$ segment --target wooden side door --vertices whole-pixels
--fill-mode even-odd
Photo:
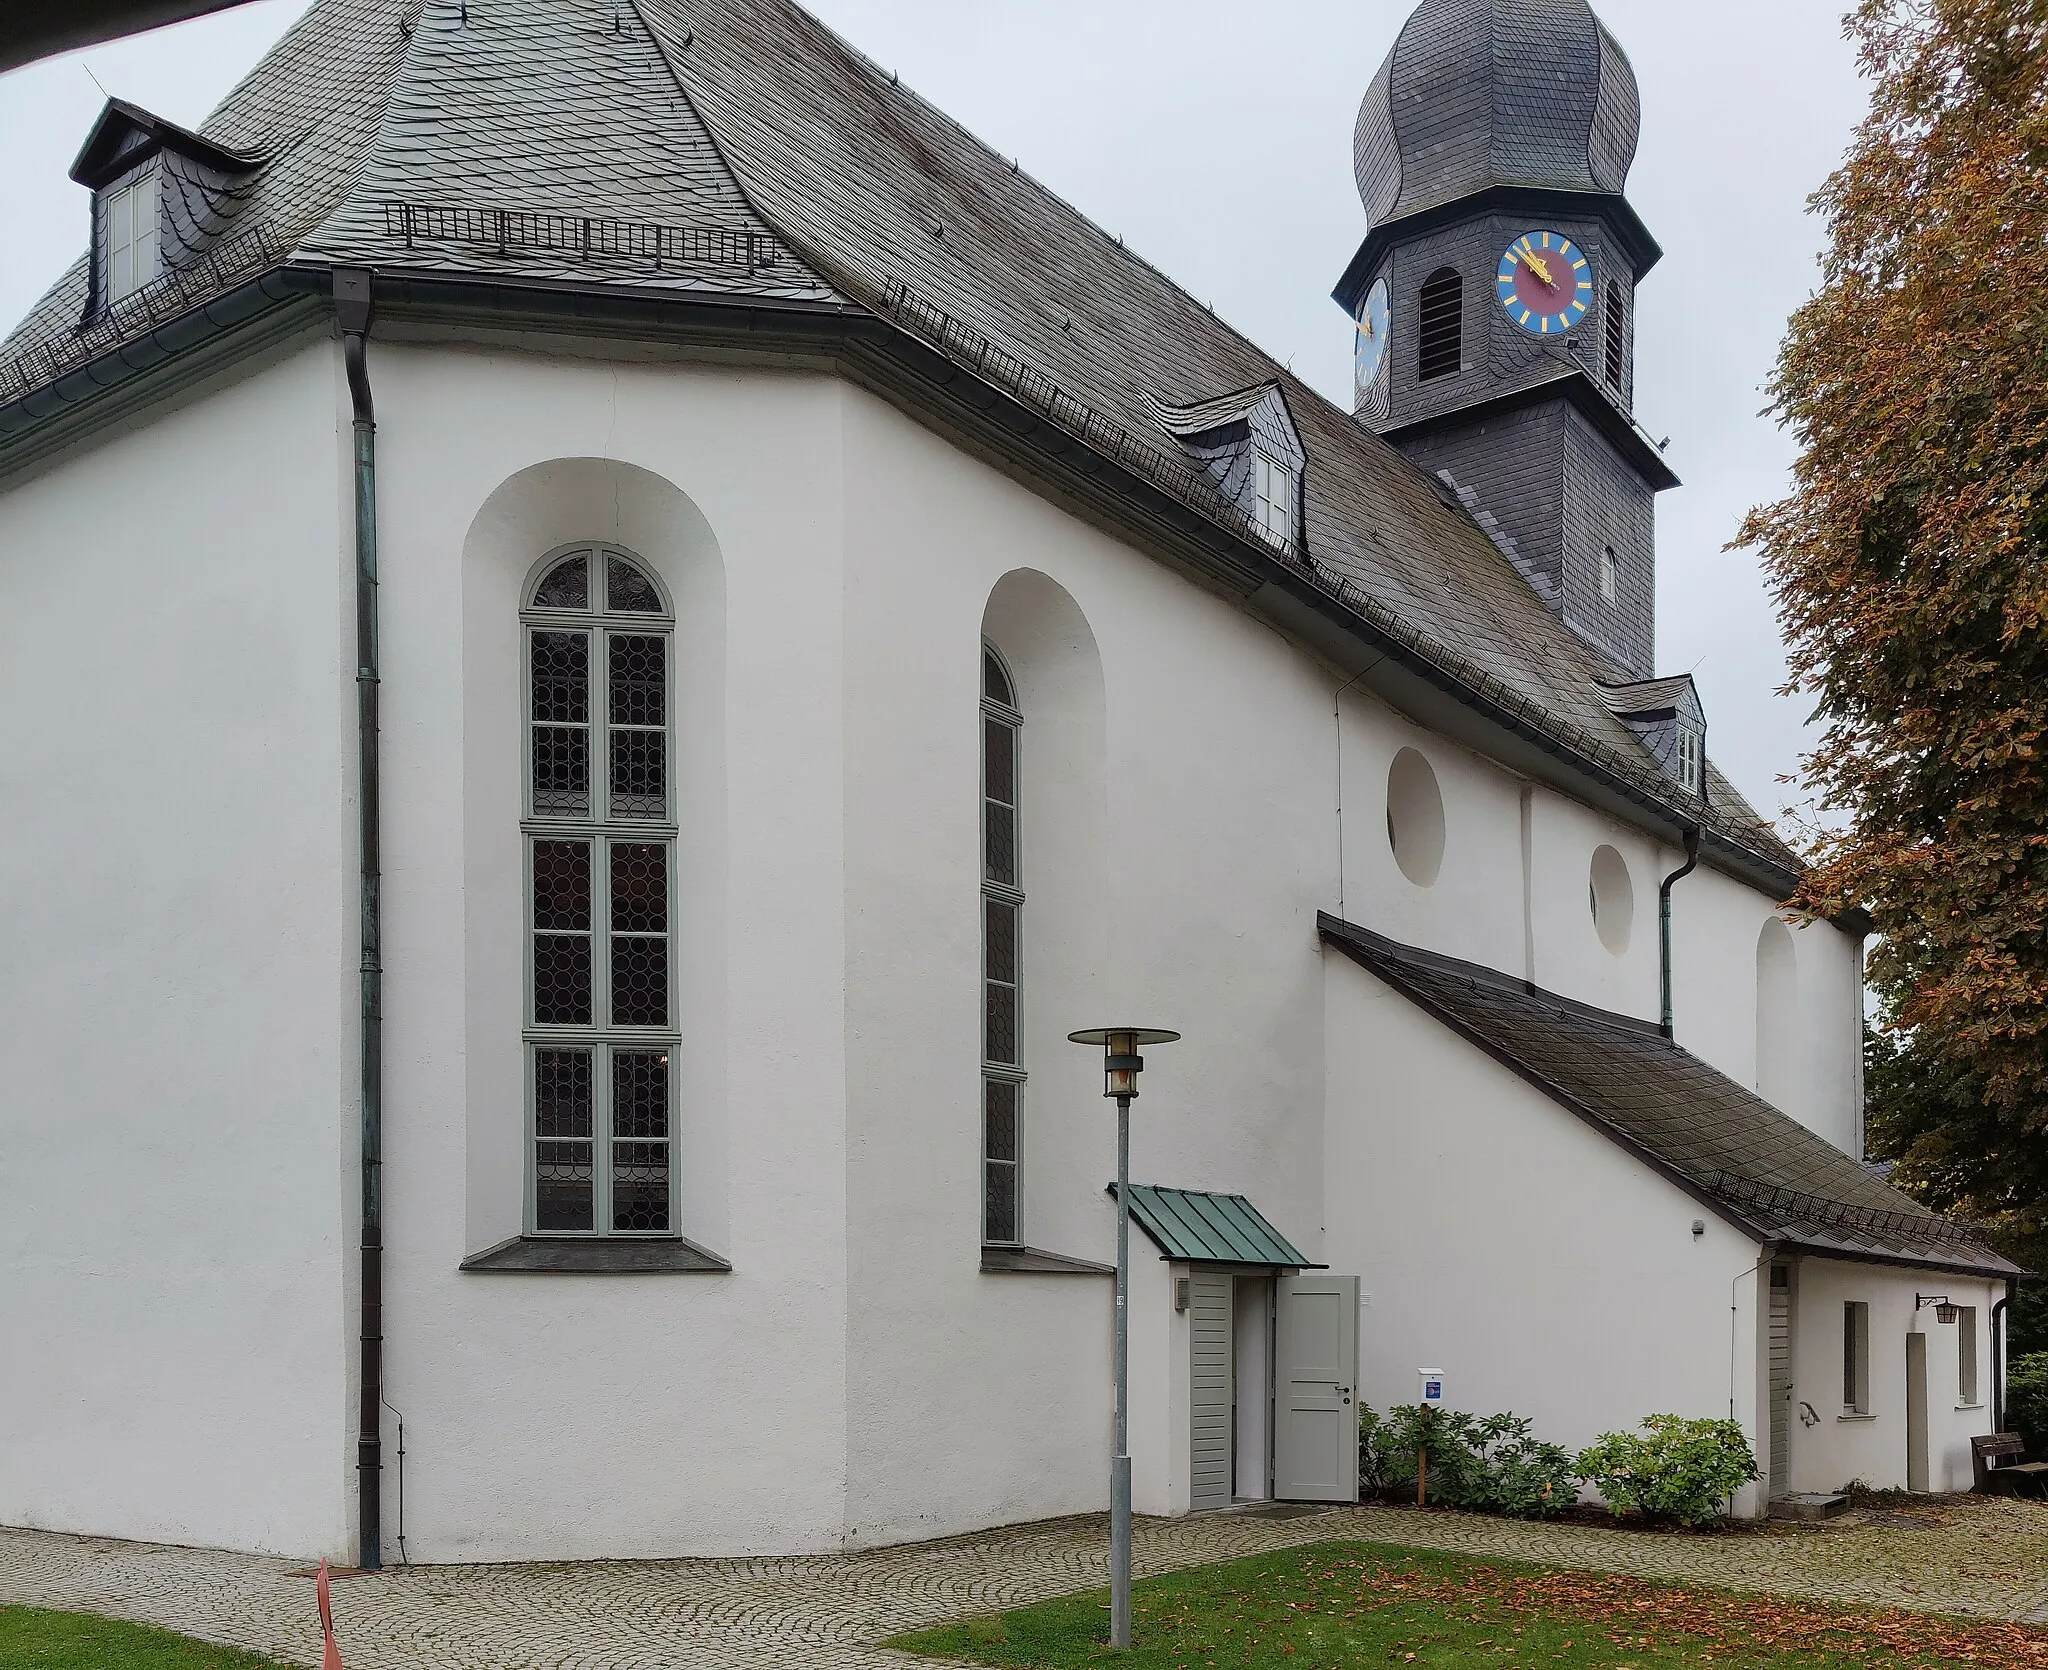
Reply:
[[[1280,1276],[1275,1281],[1275,1384],[1274,1495],[1283,1500],[1356,1501],[1358,1491],[1358,1425],[1355,1401],[1359,1278],[1320,1271]]]

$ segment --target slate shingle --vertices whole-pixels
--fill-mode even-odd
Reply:
[[[1757,1238],[1816,1253],[1884,1260],[2000,1276],[2019,1273],[1971,1228],[1932,1213],[1801,1124],[1663,1036],[1656,1025],[1575,1002],[1484,967],[1402,945],[1325,914],[1318,923],[1324,941],[1652,1167],[1670,1176]]]

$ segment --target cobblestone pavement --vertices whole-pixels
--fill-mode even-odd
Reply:
[[[335,1583],[336,1623],[350,1670],[899,1670],[909,1662],[873,1644],[906,1629],[1106,1583],[1106,1525],[1086,1517],[862,1554],[765,1559],[418,1568]],[[2048,1622],[2048,1503],[1961,1499],[1804,1528],[1725,1536],[1663,1536],[1372,1507],[1139,1522],[1136,1549],[1141,1575],[1336,1537],[1388,1542],[1804,1596]],[[320,1659],[311,1582],[283,1560],[0,1529],[0,1601],[129,1617],[307,1665]]]

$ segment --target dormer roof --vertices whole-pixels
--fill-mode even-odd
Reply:
[[[1650,680],[1622,683],[1604,683],[1599,686],[1603,699],[1611,711],[1624,720],[1651,722],[1683,717],[1696,724],[1704,726],[1704,712],[1692,676],[1688,673]]]
[[[249,173],[260,165],[261,157],[230,150],[124,100],[109,98],[72,165],[69,176],[79,184],[95,191],[160,151],[169,149],[229,177]]]

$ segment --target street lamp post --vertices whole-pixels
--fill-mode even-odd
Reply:
[[[1138,1095],[1137,1080],[1144,1064],[1138,1050],[1141,1046],[1176,1041],[1181,1035],[1172,1031],[1127,1027],[1084,1030],[1070,1034],[1070,1042],[1104,1048],[1105,1096],[1117,1101],[1117,1167],[1116,1190],[1117,1240],[1113,1367],[1115,1391],[1115,1426],[1111,1478],[1111,1646],[1127,1650],[1131,1644],[1131,1461],[1128,1442],[1129,1170],[1130,1103]]]

